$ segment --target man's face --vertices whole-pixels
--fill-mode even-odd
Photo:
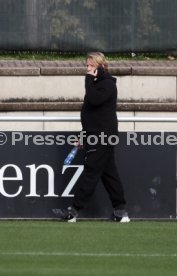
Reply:
[[[93,64],[92,60],[91,59],[87,59],[86,65],[87,67],[87,73],[92,72],[93,73],[96,69],[96,68]]]

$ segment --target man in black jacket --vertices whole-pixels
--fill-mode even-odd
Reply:
[[[84,133],[86,133],[86,137],[84,141],[85,154],[84,169],[82,177],[82,182],[75,196],[72,206],[67,208],[66,210],[56,209],[53,210],[56,215],[65,219],[71,222],[75,222],[79,210],[83,208],[93,194],[100,177],[109,195],[114,210],[113,212],[115,220],[122,222],[129,222],[130,220],[126,211],[125,210],[125,202],[123,189],[115,163],[114,154],[114,146],[118,141],[117,119],[116,112],[117,96],[116,79],[112,77],[108,71],[107,61],[102,53],[98,52],[94,52],[87,55],[87,72],[85,80],[85,87],[86,91],[83,106],[81,112],[81,121]]]

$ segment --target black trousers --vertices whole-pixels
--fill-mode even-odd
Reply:
[[[101,179],[107,192],[108,192],[113,208],[117,208],[122,209],[125,207],[126,201],[125,203],[124,192],[123,188],[116,166],[115,161],[114,150],[114,146],[97,144],[98,145],[93,146],[86,144],[85,149],[85,153],[84,170],[82,176],[82,181],[77,191],[73,202],[73,206],[78,210],[83,208],[94,192],[99,179]]]

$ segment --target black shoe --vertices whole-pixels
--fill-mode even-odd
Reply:
[[[66,208],[68,209],[52,209],[52,212],[59,218],[65,220],[69,222],[76,222],[76,219],[78,215],[78,212],[74,209],[76,208],[70,207]]]
[[[114,218],[112,219],[115,221],[117,221],[121,223],[126,223],[130,222],[130,218],[128,217],[128,213],[124,210],[126,209],[114,209],[113,214]]]

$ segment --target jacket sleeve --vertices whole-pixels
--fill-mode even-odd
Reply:
[[[85,80],[86,97],[89,103],[96,106],[96,105],[100,105],[102,104],[109,99],[110,96],[111,98],[111,93],[109,89],[105,87],[100,85],[100,87],[98,88],[95,87],[94,80],[95,77],[89,74],[87,74]]]

